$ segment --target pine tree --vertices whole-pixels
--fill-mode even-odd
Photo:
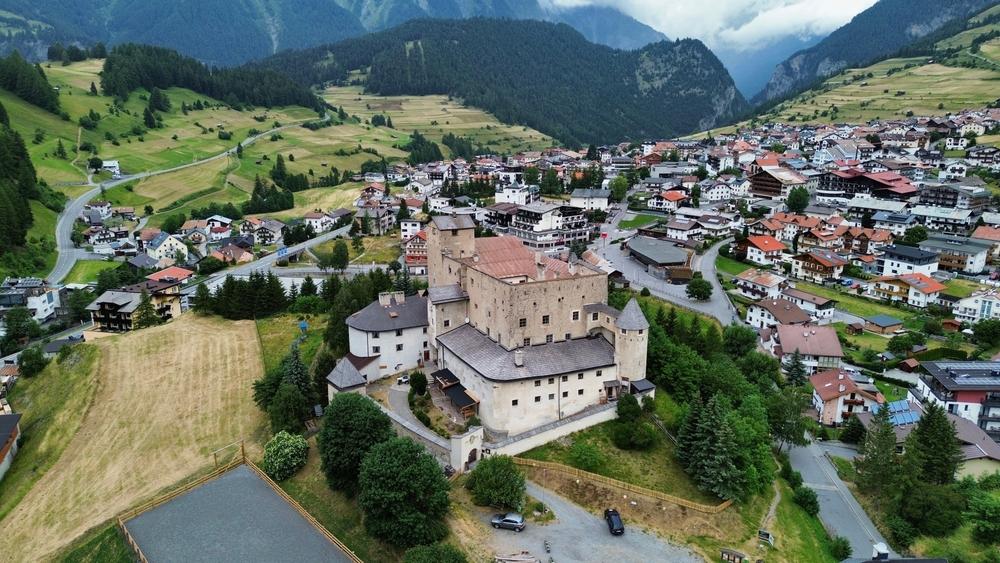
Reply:
[[[90,95],[94,96],[98,96],[98,91],[96,86],[94,82],[91,82],[90,87]]]
[[[63,160],[67,160],[67,154],[64,146],[60,138],[57,141],[56,153],[56,157]]]
[[[0,124],[5,125],[3,126],[10,127],[9,117],[6,109],[4,105],[0,103]]]
[[[806,381],[807,369],[803,362],[801,352],[797,348],[792,355],[790,361],[785,367],[786,377],[787,385],[798,386],[804,385]]]
[[[704,332],[703,347],[703,351],[702,356],[707,358],[715,354],[723,352],[723,343],[722,334],[717,325],[713,323],[708,326]]]
[[[678,444],[677,451],[677,457],[683,467],[687,470],[691,467],[696,450],[695,445],[697,439],[701,413],[703,406],[700,397],[698,397],[689,403],[688,407],[688,411],[679,430],[677,440]]]
[[[299,290],[300,296],[313,296],[317,295],[317,288],[315,283],[311,276],[307,275],[304,280]]]
[[[743,472],[734,464],[735,454],[738,450],[736,437],[733,428],[724,422],[716,427],[715,439],[707,451],[707,457],[703,464],[704,475],[699,475],[703,487],[724,499],[737,499],[743,497],[746,489],[745,477]]]
[[[143,114],[143,123],[147,129],[154,129],[157,127],[157,123],[155,117],[148,107],[145,107]]]
[[[209,289],[206,284],[202,283],[196,289],[195,297],[193,305],[195,311],[199,313],[207,314],[212,312],[212,297]]]
[[[696,314],[691,316],[690,324],[685,332],[685,339],[684,343],[693,349],[701,355],[703,355],[704,343],[703,331],[699,314]]]
[[[309,399],[312,395],[313,391],[311,382],[309,380],[308,370],[302,361],[299,350],[297,345],[293,345],[288,355],[283,359],[279,368],[282,374],[284,381],[291,383],[297,387],[302,394],[304,398]]]
[[[956,472],[963,458],[961,448],[954,425],[948,418],[944,409],[938,404],[929,404],[924,414],[911,434],[914,438],[914,446],[919,454],[920,460],[920,477],[926,482],[942,485],[954,482]]]
[[[888,407],[879,409],[870,422],[859,456],[855,463],[861,476],[860,484],[862,488],[873,493],[876,497],[877,504],[891,496],[896,477],[898,462],[898,457],[896,453],[896,435],[890,419]]]
[[[309,409],[305,398],[297,386],[285,381],[278,388],[267,409],[268,414],[271,424],[272,432],[276,433],[282,431],[293,433],[301,433],[304,429],[304,420],[309,416]]]
[[[152,303],[149,293],[145,290],[143,290],[140,297],[140,302],[132,316],[133,320],[133,325],[135,329],[147,328],[161,324],[163,320],[157,313]]]
[[[287,171],[284,158],[281,154],[278,154],[274,164],[270,172],[270,177],[277,185],[281,186],[283,185],[287,175]]]

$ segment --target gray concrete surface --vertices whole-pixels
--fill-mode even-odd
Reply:
[[[511,554],[527,550],[544,562],[551,556],[557,562],[605,563],[648,562],[694,563],[704,561],[686,548],[674,545],[638,528],[635,522],[625,521],[626,533],[621,536],[611,536],[602,515],[595,515],[566,499],[532,482],[527,482],[527,493],[544,503],[554,514],[557,519],[544,525],[529,523],[522,532],[507,530],[491,530],[491,548],[498,554]],[[545,539],[551,543],[551,553],[546,553],[544,549]],[[492,514],[480,516],[487,525]]]
[[[804,485],[816,491],[820,506],[819,516],[824,526],[834,534],[845,537],[850,543],[854,557],[862,557],[870,554],[874,544],[881,542],[889,544],[881,534],[850,491],[838,476],[834,467],[826,455],[828,451],[833,455],[852,458],[855,453],[848,445],[839,443],[821,444],[813,442],[803,447],[792,447],[789,453],[790,461],[793,468],[801,473]]]
[[[245,466],[239,467],[127,522],[127,528],[150,562],[270,563],[275,561],[296,562],[350,562],[348,556],[316,529],[254,472]]]

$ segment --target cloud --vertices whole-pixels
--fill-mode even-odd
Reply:
[[[554,9],[588,5],[601,5],[614,7],[673,38],[692,37],[700,39],[713,48],[721,48],[739,51],[754,51],[788,37],[806,38],[826,35],[850,21],[855,15],[874,4],[878,0],[841,0],[834,2],[827,0],[541,0]]]

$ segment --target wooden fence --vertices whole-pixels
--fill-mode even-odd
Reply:
[[[241,454],[228,464],[218,467],[209,473],[165,495],[122,513],[117,519],[118,526],[140,563],[149,563],[138,544],[130,534],[124,523],[175,498],[241,465],[245,465],[267,484],[287,503],[318,531],[345,554],[352,561],[356,563],[363,563],[362,559],[315,519],[255,464],[246,457],[241,446]]]
[[[725,510],[732,505],[732,501],[728,500],[718,505],[713,506],[700,504],[689,500],[677,497],[658,491],[645,488],[601,475],[588,472],[575,468],[556,463],[532,460],[523,458],[515,457],[514,461],[517,465],[555,471],[583,479],[635,493],[644,495],[655,499],[684,507],[707,514],[718,514]]]

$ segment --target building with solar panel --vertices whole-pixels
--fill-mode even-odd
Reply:
[[[950,413],[963,418],[977,425],[995,441],[1000,441],[1000,361],[937,361],[923,363],[926,374],[921,376],[910,393],[915,399],[941,405]]]
[[[1000,445],[975,423],[965,418],[949,413],[947,417],[955,427],[956,435],[961,447],[962,461],[956,473],[956,478],[987,475],[1000,471]],[[889,409],[890,419],[896,438],[897,451],[903,452],[907,437],[917,426],[925,411],[922,405],[914,401],[900,400],[881,405],[874,405],[869,412],[863,412],[855,415],[867,430],[874,415],[882,408]]]

